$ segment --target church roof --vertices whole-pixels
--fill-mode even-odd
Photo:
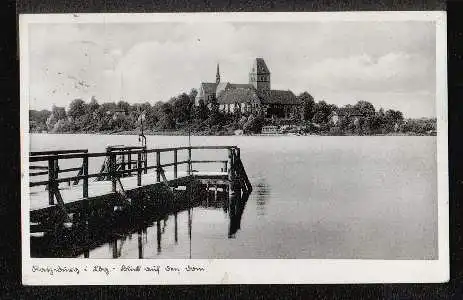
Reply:
[[[266,90],[268,91],[263,90],[265,91],[260,91],[259,90],[258,95],[260,99],[263,104],[290,104],[294,105],[297,104],[301,104],[297,97],[296,97],[292,91],[286,90],[288,91],[282,90]]]
[[[242,89],[239,88],[235,89],[230,89],[223,92],[218,98],[218,103],[221,104],[245,103],[249,103],[253,101],[259,101],[259,99],[257,95],[255,90],[248,88],[249,89],[240,88]]]
[[[230,84],[231,89],[232,88],[241,89],[248,89],[253,88],[252,84]]]
[[[290,91],[276,90],[262,91],[258,91],[252,88],[234,88],[232,89],[228,89],[226,90],[218,96],[218,103],[221,104],[245,103],[249,103],[255,99],[263,104],[289,104],[293,105],[297,104],[301,104],[297,97]]]
[[[252,64],[251,73],[264,74],[270,74],[270,72],[263,58],[256,58]]]
[[[234,89],[251,89],[254,87],[250,84],[238,84],[226,82],[221,82],[217,85],[216,92],[217,97],[219,97],[221,93],[227,90]]]
[[[204,82],[203,83],[202,81],[201,86],[205,93],[215,93],[217,85],[216,83]]]
[[[221,82],[217,85],[216,89],[216,93],[217,97],[224,91],[225,91],[227,87],[230,84],[227,82]]]

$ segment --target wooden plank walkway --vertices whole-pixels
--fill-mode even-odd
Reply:
[[[108,146],[105,153],[90,153],[85,149],[31,152],[29,161],[36,164],[30,165],[30,177],[36,180],[29,182],[30,190],[30,219],[34,226],[51,227],[80,220],[90,213],[105,218],[106,214],[116,210],[151,211],[162,210],[166,207],[179,204],[172,202],[174,193],[168,188],[184,187],[195,194],[197,183],[205,186],[208,191],[211,186],[216,192],[219,188],[228,190],[232,195],[243,190],[250,192],[252,188],[240,159],[240,149],[235,146],[204,146],[149,149],[137,146]],[[228,157],[221,160],[192,160],[192,150],[210,151],[227,150]],[[194,171],[193,166],[199,164],[215,164],[216,171]],[[89,158],[105,158],[98,173],[94,166],[89,168]],[[161,162],[161,153],[173,153],[173,162]],[[81,162],[80,167],[59,166],[64,162]],[[178,161],[178,151],[187,152],[187,159]],[[186,165],[186,171],[177,170],[179,165]],[[155,160],[149,165],[148,155],[154,156]],[[173,171],[166,171],[165,167],[172,167]],[[77,175],[69,174],[73,172],[78,172]]]
[[[125,191],[157,184],[164,184],[164,182],[158,182],[156,178],[156,172],[149,172],[146,174],[142,174],[141,177],[142,184],[140,187],[137,182],[137,176],[125,177],[120,178],[123,187]],[[30,211],[40,210],[49,207],[48,198],[48,190],[43,186],[32,187],[30,194]],[[69,185],[66,183],[60,183],[59,189],[65,205],[67,204],[80,201],[84,199],[82,191],[82,180],[79,184],[67,186]],[[107,195],[112,193],[112,181],[90,181],[88,184],[88,196],[89,198]],[[200,180],[221,182],[223,183],[228,177],[228,172],[193,172],[194,176]],[[176,180],[174,177],[174,172],[166,172],[164,173],[169,183],[173,185],[178,185],[179,183],[186,182],[189,177],[187,171],[178,171]]]

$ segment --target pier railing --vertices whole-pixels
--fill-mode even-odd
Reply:
[[[193,171],[192,164],[215,163],[223,163],[222,171],[227,172],[230,180],[233,181],[237,178],[241,179],[243,185],[249,190],[252,188],[240,159],[240,149],[235,146],[201,146],[148,149],[145,147],[134,147],[114,146],[102,153],[89,153],[87,149],[81,150],[47,151],[39,152],[31,152],[29,159],[30,163],[47,162],[47,166],[30,166],[30,170],[43,170],[38,172],[31,172],[29,176],[48,175],[48,179],[39,181],[30,181],[30,187],[41,186],[46,186],[49,194],[49,204],[53,206],[55,196],[59,204],[62,204],[62,200],[59,194],[59,183],[72,181],[77,182],[83,179],[82,190],[83,199],[88,197],[89,183],[89,178],[101,178],[102,176],[108,178],[112,181],[112,191],[116,192],[116,186],[121,177],[135,173],[137,177],[137,186],[142,186],[142,173],[146,174],[148,170],[152,169],[156,170],[156,182],[161,182],[161,175],[165,181],[164,167],[172,166],[174,179],[178,178],[178,165],[187,164],[187,174],[192,175]],[[192,159],[192,150],[228,150],[229,155],[227,160],[196,160]],[[94,173],[89,173],[89,158],[103,157],[108,163],[108,168]],[[59,170],[59,162],[65,160],[70,160],[72,159],[82,159],[82,163],[80,167]],[[165,163],[161,163],[161,153],[171,152],[173,155],[173,162]],[[73,171],[79,171],[78,175],[59,178],[58,174]],[[178,161],[178,153],[181,151],[187,151],[187,160]],[[155,155],[155,164],[149,166],[148,161],[148,155]],[[118,162],[117,157],[122,158]]]
[[[45,166],[43,165],[30,165],[29,168],[30,171],[29,176],[33,177],[47,175],[52,176],[56,179],[58,179],[60,173],[78,172],[77,175],[81,175],[83,171],[83,165],[77,167],[62,169],[59,167],[58,160],[53,160],[51,163],[47,160],[49,164]],[[30,157],[40,157],[52,155],[58,156],[56,155],[75,154],[83,154],[88,153],[88,149],[76,149],[74,150],[66,150],[46,151],[42,151],[30,152]],[[71,185],[72,178],[68,179],[68,184]],[[78,184],[78,180],[74,180],[74,184]]]

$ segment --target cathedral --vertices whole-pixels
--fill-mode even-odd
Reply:
[[[200,86],[196,100],[196,106],[202,101],[210,108],[215,102],[221,112],[228,113],[235,113],[239,111],[244,114],[262,114],[268,118],[302,118],[303,110],[302,104],[291,90],[275,90],[271,89],[271,74],[263,58],[256,58],[253,61],[249,75],[249,82],[246,84],[241,84],[226,82],[221,82],[220,77],[219,65],[217,65],[216,82],[202,82]]]

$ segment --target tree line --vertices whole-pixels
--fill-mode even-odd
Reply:
[[[324,134],[339,135],[372,135],[396,133],[419,135],[435,134],[436,128],[436,118],[421,118],[415,119],[409,118],[405,119],[401,111],[391,109],[385,110],[382,108],[376,109],[372,103],[362,100],[358,101],[353,105],[347,105],[343,107],[339,107],[333,104],[329,104],[324,101],[315,102],[314,98],[308,92],[303,92],[298,96],[303,105],[303,118],[311,123],[311,130]]]
[[[93,96],[88,103],[81,99],[73,99],[68,108],[53,106],[51,110],[30,110],[30,132],[65,133],[98,133],[139,132],[142,126],[148,134],[164,132],[183,134],[221,135],[233,134],[237,130],[241,130],[245,133],[259,133],[262,127],[266,125],[292,125],[294,130],[301,133],[308,133],[338,135],[362,135],[395,133],[414,134],[428,134],[436,130],[436,119],[405,119],[401,111],[377,109],[369,101],[359,101],[355,104],[341,107],[321,101],[315,102],[314,98],[308,93],[304,92],[297,96],[303,105],[302,116],[295,116],[289,120],[266,118],[261,114],[247,114],[237,110],[229,114],[220,111],[216,101],[209,108],[201,100],[198,106],[194,105],[197,91],[193,89],[188,93],[182,93],[164,102],[159,101],[152,105],[148,102],[131,104],[125,101],[101,103]],[[342,115],[342,111],[350,112]]]

